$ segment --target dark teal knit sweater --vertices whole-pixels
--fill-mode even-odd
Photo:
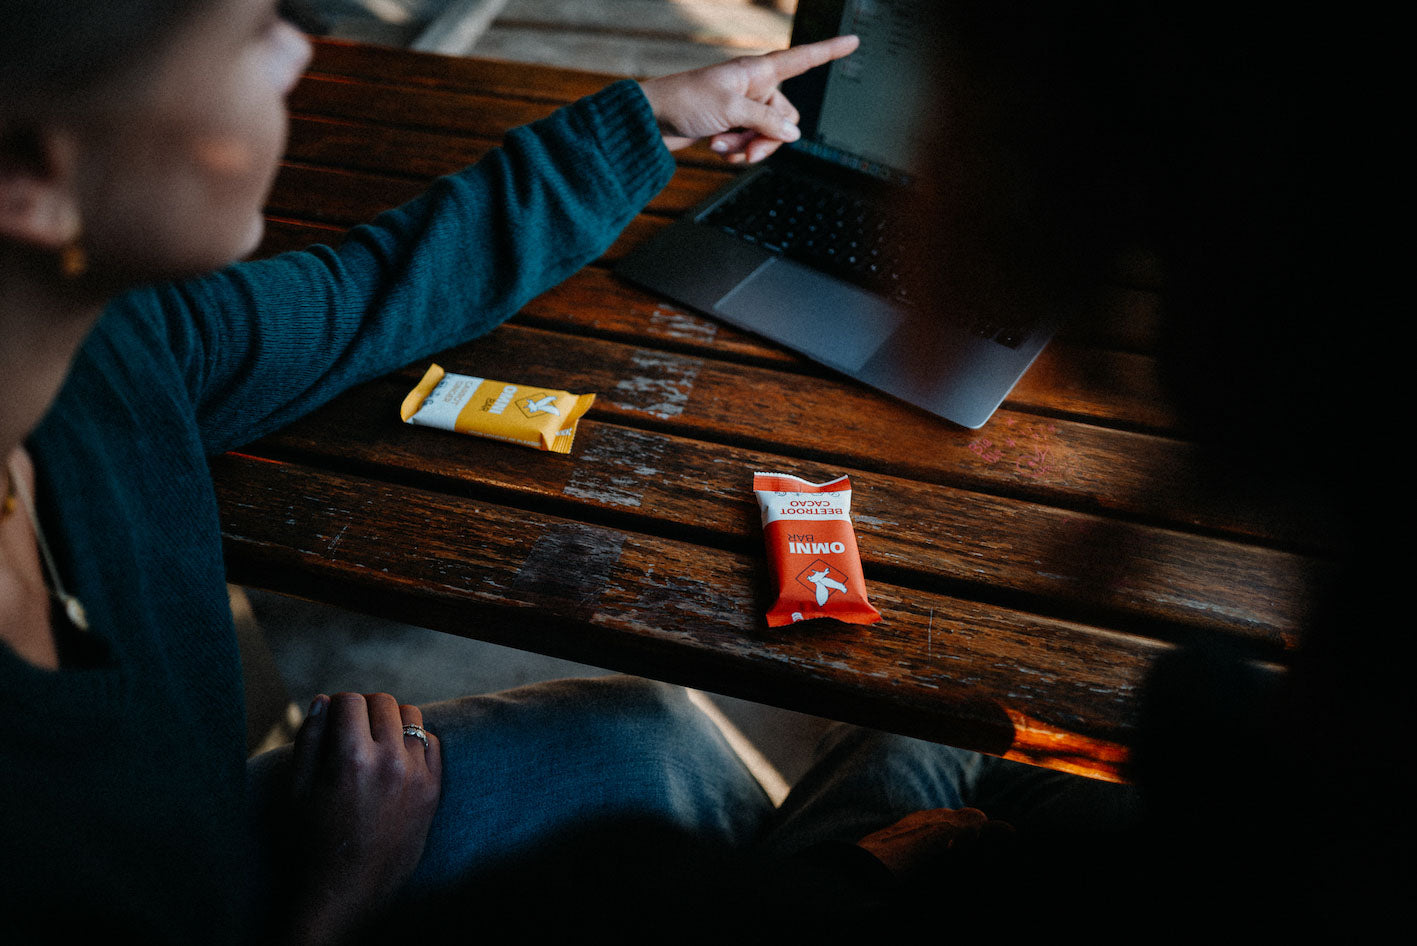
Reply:
[[[61,672],[41,672],[0,648],[0,941],[28,941],[32,925],[62,942],[71,928],[103,932],[111,942],[210,944],[243,940],[252,931],[252,892],[260,881],[246,833],[245,726],[238,653],[227,599],[218,518],[206,457],[246,443],[319,405],[342,390],[493,329],[527,301],[601,253],[673,172],[639,87],[624,81],[509,136],[503,148],[462,173],[439,180],[424,196],[354,231],[342,245],[241,264],[201,279],[133,291],[113,302],[79,353],[57,402],[28,443],[38,467],[41,515],[66,585],[84,601],[92,627],[86,647],[66,652]]]

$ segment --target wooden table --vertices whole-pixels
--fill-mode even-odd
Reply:
[[[437,357],[449,370],[600,395],[567,457],[401,424],[397,409],[427,362],[358,388],[306,419],[215,464],[232,580],[506,645],[1105,778],[1121,777],[1147,668],[1171,648],[1193,641],[1222,641],[1257,661],[1282,667],[1306,618],[1311,589],[1327,568],[1322,531],[1203,494],[1193,486],[1196,447],[1159,392],[1155,363],[1158,294],[1144,261],[1098,292],[1096,325],[1055,341],[989,424],[977,432],[954,427],[836,376],[770,344],[632,288],[612,274],[613,261],[732,173],[707,152],[686,152],[672,184],[637,218],[605,258],[536,300],[495,333]],[[290,151],[269,203],[265,253],[328,241],[495,146],[504,131],[608,83],[607,76],[320,41],[310,73],[294,94]],[[869,628],[822,622],[770,630],[762,619],[770,587],[750,475],[756,470],[786,471],[817,481],[849,473],[854,489],[854,519],[872,600],[886,620]]]

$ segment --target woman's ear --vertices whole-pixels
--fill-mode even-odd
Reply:
[[[72,244],[79,238],[82,222],[77,193],[73,141],[63,132],[7,125],[0,119],[0,239],[55,253]]]

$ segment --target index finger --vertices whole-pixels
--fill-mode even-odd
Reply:
[[[779,81],[798,75],[816,67],[851,54],[859,47],[859,38],[854,35],[844,35],[765,54],[762,59],[770,65]]]

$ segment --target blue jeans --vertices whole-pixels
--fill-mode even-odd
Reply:
[[[630,677],[612,676],[547,682],[423,707],[425,726],[440,738],[444,752],[443,791],[424,855],[410,884],[404,916],[451,918],[449,927],[462,931],[468,910],[526,902],[543,906],[542,924],[556,921],[555,912],[603,907],[624,922],[627,915],[652,917],[643,904],[653,899],[669,910],[677,896],[732,869],[737,857],[751,857],[759,867],[828,840],[852,842],[916,810],[973,806],[1021,828],[1113,826],[1135,814],[1132,790],[1009,762],[941,745],[841,724],[827,732],[816,762],[777,810],[707,716],[690,702],[683,688]],[[277,798],[290,755],[288,746],[252,760],[250,771],[257,801]]]
[[[509,877],[550,889],[560,880],[584,888],[607,870],[634,870],[654,876],[660,884],[736,856],[759,836],[773,810],[769,798],[708,717],[689,701],[685,689],[625,675],[548,682],[421,707],[426,728],[439,737],[443,750],[442,794],[425,852],[408,889],[423,912],[435,911],[465,890],[505,889]],[[248,764],[258,831],[275,857],[281,832],[274,814],[285,788],[291,749],[288,745],[255,758]]]

